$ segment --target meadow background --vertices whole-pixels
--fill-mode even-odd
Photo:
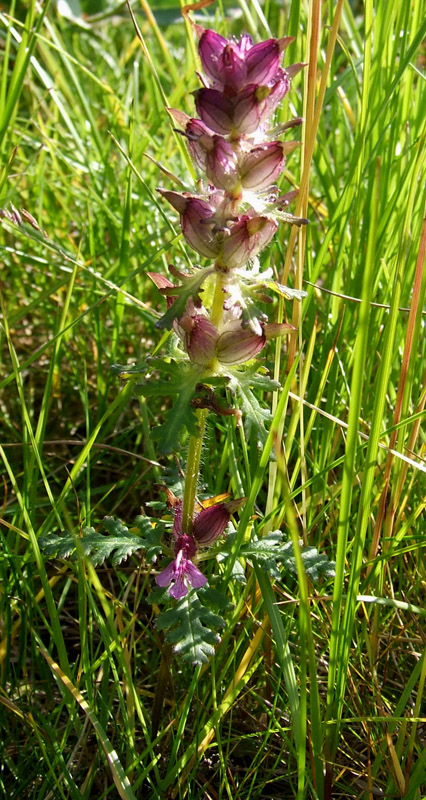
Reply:
[[[135,379],[118,376],[159,347],[162,334],[154,327],[163,304],[145,271],[163,272],[194,257],[182,244],[175,213],[159,200],[155,187],[193,186],[181,140],[174,134],[166,105],[194,113],[191,91],[199,87],[195,39],[176,2],[133,2],[140,39],[124,2],[0,2],[1,413],[0,690],[0,794],[12,800],[143,798],[236,799],[401,797],[420,800],[426,796],[425,619],[426,394],[425,267],[426,3],[422,0],[331,2],[314,0],[219,1],[193,13],[196,22],[227,36],[248,32],[256,39],[294,35],[284,63],[307,62],[277,114],[277,122],[303,115],[300,150],[289,159],[281,188],[302,187],[298,204],[311,222],[299,232],[283,226],[262,259],[289,285],[308,292],[301,306],[285,301],[285,313],[299,331],[284,358],[270,348],[264,360],[272,375],[278,363],[286,397],[274,462],[261,466],[261,451],[225,418],[211,416],[201,486],[207,495],[256,491],[256,521],[298,536],[335,562],[335,579],[316,583],[284,572],[274,583],[253,564],[246,564],[247,584],[229,583],[230,610],[214,658],[204,667],[191,667],[170,655],[154,622],[158,610],[146,601],[154,579],[142,556],[94,568],[89,559],[46,559],[40,548],[40,536],[100,524],[113,514],[129,525],[142,509],[155,514],[159,483],[179,478],[185,465],[185,437],[176,456],[160,456],[151,435],[169,402],[138,397]],[[268,408],[275,400],[266,394],[258,400]]]

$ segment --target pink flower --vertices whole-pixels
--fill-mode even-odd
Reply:
[[[238,509],[245,502],[245,498],[224,503],[216,503],[198,512],[194,518],[192,536],[182,532],[182,501],[168,491],[168,505],[174,509],[174,524],[173,529],[175,558],[156,578],[156,582],[161,588],[165,588],[172,584],[169,594],[176,599],[183,597],[188,593],[188,584],[194,588],[201,588],[207,583],[207,579],[195,565],[192,560],[197,551],[197,545],[205,546],[210,545],[223,534],[230,518],[231,513]]]
[[[207,579],[193,563],[190,558],[196,554],[196,547],[194,539],[186,534],[184,534],[178,537],[175,547],[176,558],[155,578],[157,583],[162,589],[172,584],[169,590],[169,594],[176,599],[184,597],[188,592],[187,582],[194,588],[201,588],[207,583]]]
[[[215,208],[210,204],[203,200],[186,194],[173,191],[167,191],[159,189],[159,191],[165,199],[169,201],[174,208],[180,213],[181,219],[181,225],[183,234],[188,243],[199,253],[208,258],[214,258],[218,255],[220,248],[220,244],[214,236],[213,229],[212,218],[215,212]]]
[[[286,323],[260,323],[261,329],[261,333],[256,333],[250,327],[243,328],[240,320],[236,319],[227,323],[217,341],[216,350],[218,360],[225,366],[237,366],[250,360],[256,356],[270,339],[282,336],[295,330],[292,326]]]
[[[231,135],[236,138],[254,133],[265,124],[287,92],[290,85],[290,79],[284,71],[280,69],[280,77],[273,86],[260,86],[256,84],[249,84],[232,98],[228,98],[222,92],[215,89],[203,88],[194,92],[196,108],[201,120],[213,131],[221,135]]]
[[[261,191],[267,188],[277,180],[283,169],[285,160],[284,153],[290,149],[287,144],[278,142],[270,142],[251,149],[250,151],[242,160],[240,168],[240,178],[242,186],[253,191]],[[291,142],[291,145],[296,146],[299,144]]]
[[[211,82],[212,88],[237,92],[242,90],[248,83],[255,83],[261,85],[269,85],[276,80],[282,51],[294,40],[290,37],[283,39],[271,39],[254,45],[250,36],[244,33],[239,42],[229,41],[211,30],[206,30],[196,25],[196,31],[200,37],[198,49],[205,74]]]

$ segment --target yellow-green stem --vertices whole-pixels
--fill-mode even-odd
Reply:
[[[200,464],[205,426],[208,411],[204,409],[196,412],[198,420],[199,434],[190,438],[189,445],[186,472],[182,514],[182,533],[192,534],[192,525]]]
[[[183,500],[182,519],[182,532],[191,535],[192,529],[195,502],[204,434],[207,415],[208,411],[204,409],[196,412],[198,420],[199,434],[190,438],[189,444]],[[216,283],[211,313],[210,317],[213,324],[218,328],[222,325],[223,311],[224,296],[223,291],[225,275],[219,269],[216,273]]]
[[[225,274],[220,271],[216,271],[216,283],[213,301],[210,318],[212,323],[218,328],[219,328],[222,322],[223,316],[224,292],[223,294]]]

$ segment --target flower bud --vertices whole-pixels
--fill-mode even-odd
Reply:
[[[217,357],[220,363],[226,366],[237,366],[255,357],[265,345],[266,341],[266,337],[262,330],[262,335],[255,333],[249,328],[243,329],[240,320],[235,320],[227,324],[217,340],[216,351]]]
[[[246,58],[247,80],[250,83],[254,83],[264,85],[268,85],[275,80],[280,63],[280,57],[284,41],[286,47],[292,40],[290,36],[289,39],[275,40],[277,39],[270,39],[255,45],[249,51]]]
[[[193,316],[184,316],[179,321],[179,325],[185,332],[185,347],[189,357],[195,364],[205,365],[209,364],[215,355],[215,347],[218,336],[218,332],[216,328],[207,317],[201,314],[196,314]]]
[[[219,91],[212,89],[203,88],[194,92],[196,109],[203,122],[216,133],[223,135],[227,135],[231,133],[233,125],[233,103]]]
[[[247,217],[247,216],[231,226],[229,235],[224,239],[222,249],[218,263],[219,266],[223,266],[229,269],[238,268],[244,266],[249,259],[255,257],[271,240],[277,228],[277,223],[267,217]]]
[[[214,143],[210,144],[213,140],[213,131],[200,120],[192,118],[182,112],[169,108],[169,112],[176,121],[183,127],[183,131],[179,131],[186,137],[189,150],[195,164],[200,170],[205,171],[206,165],[206,154],[211,151]]]
[[[222,503],[214,505],[201,511],[194,520],[193,527],[193,535],[198,545],[206,546],[210,545],[220,537],[224,533],[225,529],[229,522],[230,514],[227,505]]]
[[[159,189],[160,192],[181,215],[181,225],[183,234],[188,243],[199,253],[208,258],[215,258],[218,254],[220,250],[220,243],[214,235],[213,230],[213,225],[210,223],[215,210],[213,206],[199,198],[172,191],[166,191]]]
[[[293,41],[292,36],[278,40],[272,39],[254,45],[250,36],[246,34],[242,36],[239,42],[227,40],[211,30],[205,30],[199,26],[195,26],[199,37],[199,44],[198,49],[203,68],[205,73],[212,83],[212,88],[237,92],[241,91],[248,83],[253,83],[265,85],[274,82],[279,66],[281,52]]]
[[[252,149],[245,157],[240,168],[240,175],[241,183],[244,188],[256,191],[260,191],[268,187],[277,180],[283,169],[285,160],[284,156],[285,144],[278,142],[272,142]]]
[[[210,149],[206,156],[206,174],[211,183],[216,187],[225,191],[230,192],[239,184],[238,163],[237,157],[232,145],[220,136],[213,136],[209,143]]]
[[[213,231],[213,227],[210,223],[214,211],[210,205],[202,200],[194,198],[189,202],[185,211],[181,216],[181,223],[183,235],[188,243],[200,254],[208,258],[214,258],[218,255],[220,248],[220,244],[215,237]]]

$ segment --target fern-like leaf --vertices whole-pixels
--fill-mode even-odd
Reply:
[[[105,517],[104,524],[109,534],[105,535],[91,527],[83,528],[81,536],[67,531],[60,534],[51,534],[40,538],[40,547],[45,556],[62,558],[75,557],[78,551],[82,551],[84,555],[89,556],[94,566],[100,565],[107,559],[111,559],[112,564],[116,566],[137,551],[143,549],[147,552],[148,557],[153,561],[163,551],[160,542],[162,529],[153,528],[148,519],[143,517],[137,517],[134,532],[129,530],[120,520],[110,517]]]
[[[275,579],[280,577],[279,563],[285,569],[297,575],[296,559],[295,561],[293,546],[291,541],[283,541],[283,531],[273,531],[266,536],[251,542],[241,548],[240,555],[245,558],[253,558],[266,569]],[[301,546],[301,554],[306,574],[313,581],[317,581],[321,576],[331,578],[334,574],[335,563],[328,560],[324,554],[319,554],[316,548],[311,546],[305,547]]]
[[[209,659],[214,653],[214,647],[220,640],[220,636],[216,631],[224,625],[223,619],[208,608],[202,603],[196,591],[192,590],[186,596],[182,598],[173,606],[159,614],[156,623],[158,629],[166,631],[165,638],[173,647],[175,653],[185,660],[195,664],[207,663]]]

